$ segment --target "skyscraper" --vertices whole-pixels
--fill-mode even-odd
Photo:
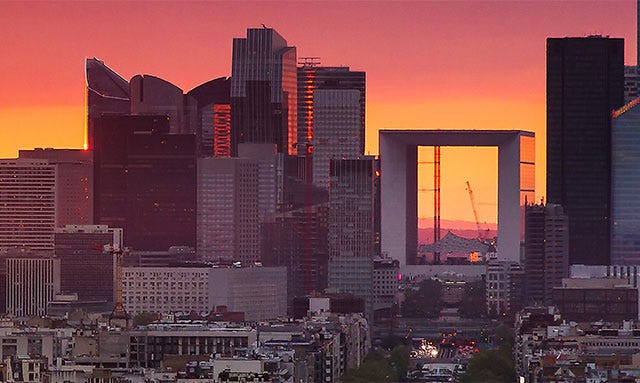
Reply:
[[[623,105],[624,91],[624,39],[593,36],[585,38],[548,38],[547,43],[547,201],[562,205],[569,218],[569,231],[570,235],[569,256],[570,263],[595,264],[610,264],[611,174],[611,111]]]
[[[329,188],[329,163],[331,158],[355,158],[363,154],[364,128],[362,124],[360,100],[361,92],[355,89],[316,89],[313,94],[313,106],[314,110],[313,123],[313,182],[316,187]]]
[[[273,29],[269,28],[247,29],[247,38],[234,38],[233,43],[231,90],[231,140],[232,154],[236,156],[238,143],[276,143],[279,153],[296,154],[297,128],[297,93],[296,48],[288,46],[286,40]]]
[[[94,157],[94,215],[96,223],[124,229],[125,245],[138,250],[165,250],[172,246],[195,246],[196,238],[195,218],[196,202],[196,173],[195,134],[169,134],[169,118],[165,116],[104,116],[96,121]]]
[[[373,311],[372,278],[375,235],[374,218],[374,186],[376,175],[376,166],[374,157],[363,157],[356,159],[330,159],[329,209],[328,228],[329,262],[329,278],[328,283],[329,289],[339,292],[347,292],[365,299],[367,315],[371,317]]]
[[[94,120],[105,114],[128,114],[130,111],[130,91],[129,82],[123,78],[97,58],[85,59],[86,93],[86,107],[87,121],[85,141],[85,149],[92,149]]]
[[[638,185],[640,181],[640,147],[638,143],[640,139],[640,99],[636,99],[613,113],[612,122],[612,164],[611,245],[611,265],[635,265],[640,264],[640,200],[638,196]]]
[[[230,78],[221,77],[207,82],[200,85],[188,92],[188,95],[194,98],[197,102],[197,111],[196,132],[198,148],[198,157],[231,157],[231,133]]]
[[[364,154],[364,145],[366,86],[366,76],[365,72],[359,71],[353,71],[348,67],[325,67],[319,66],[312,61],[305,61],[302,66],[297,68],[298,84],[298,149],[303,148],[308,142],[314,138],[314,116],[315,112],[314,101],[314,91],[317,89],[330,89],[357,90],[359,94],[360,118],[358,139],[359,139],[358,151],[360,155]]]

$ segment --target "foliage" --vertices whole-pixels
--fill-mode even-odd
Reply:
[[[486,286],[484,281],[480,280],[475,282],[466,282],[463,296],[459,306],[459,313],[462,318],[483,318],[487,316],[486,303]]]
[[[398,346],[393,349],[389,356],[378,350],[371,351],[365,358],[362,364],[357,368],[348,370],[342,377],[341,381],[344,383],[358,383],[387,382],[389,383],[401,381],[404,377],[409,366],[409,354],[408,349],[404,346]]]
[[[420,283],[417,291],[411,289],[405,291],[405,300],[402,306],[401,312],[403,317],[416,318],[437,318],[444,304],[442,300],[442,285],[439,281],[431,279],[426,279]]]
[[[516,373],[512,353],[514,338],[513,330],[507,326],[502,324],[494,329],[494,344],[500,345],[497,349],[491,350],[481,350],[470,359],[466,372],[461,376],[460,383],[477,383],[492,382],[501,383],[514,382],[516,378]]]

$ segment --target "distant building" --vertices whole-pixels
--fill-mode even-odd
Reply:
[[[612,162],[611,215],[611,264],[620,265],[635,265],[640,264],[640,201],[637,196],[640,167],[640,148],[637,143],[640,138],[640,99],[636,99],[612,113]]]
[[[525,288],[526,300],[529,305],[538,304],[547,305],[551,304],[554,287],[561,286],[563,278],[569,277],[568,253],[569,241],[569,218],[565,215],[561,206],[553,204],[545,205],[526,205],[525,210],[525,250],[524,254]]]
[[[611,132],[611,111],[622,106],[624,102],[624,39],[591,36],[584,38],[547,38],[547,198],[548,202],[562,205],[570,219],[569,224],[570,239],[569,250],[569,260],[571,264],[578,263],[597,265],[610,264],[611,172],[612,165]]]
[[[372,283],[375,234],[374,221],[374,184],[376,176],[376,160],[372,157],[364,157],[357,159],[331,159],[330,164],[329,205],[328,237],[329,249],[329,281],[328,286],[331,291],[350,293],[357,297],[364,298],[367,306],[367,317],[372,319],[373,307],[373,300]]]
[[[97,224],[124,229],[125,246],[140,250],[165,250],[171,246],[196,246],[196,171],[195,134],[169,134],[170,120],[165,116],[105,116],[96,120],[94,156],[94,218]]]
[[[33,150],[19,150],[19,158],[39,159],[48,160],[50,164],[55,164],[57,169],[56,186],[56,227],[62,227],[73,224],[78,225],[87,225],[93,223],[93,158],[92,151],[72,149],[44,149],[38,148]]]
[[[624,66],[624,103],[626,104],[632,101],[636,98],[640,96],[638,89],[640,81],[640,76],[637,70],[637,66]]]
[[[87,130],[85,133],[85,149],[93,149],[93,143],[95,119],[102,117],[104,115],[122,115],[130,113],[130,89],[129,82],[123,78],[97,58],[92,58],[85,60]]]
[[[134,267],[165,267],[174,266],[188,262],[194,262],[198,260],[195,248],[186,246],[173,246],[166,250],[146,251],[132,250],[125,252],[123,262],[125,266]]]
[[[197,115],[197,103],[195,99],[188,95],[184,95],[182,90],[173,84],[163,79],[150,75],[137,75],[130,79],[131,101],[131,115],[167,116],[169,121],[169,133],[174,134],[191,134],[195,132]]]
[[[374,310],[389,309],[394,305],[398,293],[399,281],[401,277],[398,260],[383,258],[374,258],[373,279],[373,306]]]
[[[4,206],[0,211],[0,248],[23,247],[33,250],[47,251],[53,253],[53,238],[57,215],[56,208],[56,203],[58,195],[56,192],[57,166],[47,160],[31,159],[5,159],[0,161],[0,206]]]
[[[200,85],[188,92],[188,95],[194,98],[197,102],[197,109],[196,132],[198,148],[198,157],[231,157],[231,129],[230,78],[221,77],[207,82]]]
[[[357,132],[350,137],[349,142],[357,141],[357,154],[364,155],[365,106],[366,96],[366,73],[361,71],[353,71],[348,67],[327,67],[319,66],[312,62],[306,62],[301,66],[297,68],[298,98],[298,155],[304,155],[299,151],[316,137],[314,125],[317,110],[314,101],[314,94],[316,90],[324,89],[331,90],[356,90],[358,94],[359,116],[360,120],[357,124]],[[314,147],[314,152],[318,147]]]
[[[6,261],[7,289],[6,312],[8,315],[21,317],[42,316],[46,315],[47,304],[52,301],[55,295],[60,292],[60,260],[48,257],[44,258],[36,258],[26,257],[24,258],[7,258]]]
[[[491,315],[503,315],[513,314],[519,310],[524,306],[523,296],[524,288],[524,271],[519,263],[507,261],[494,261],[488,262],[486,277],[486,300],[488,313]]]
[[[355,158],[363,154],[364,129],[361,116],[362,111],[360,103],[361,99],[361,92],[356,89],[316,89],[313,94],[313,137],[311,141],[313,145],[313,178],[315,187],[329,188],[329,165],[330,159]]]
[[[243,143],[268,143],[277,144],[277,152],[293,155],[297,154],[297,92],[296,47],[287,46],[286,40],[273,29],[269,28],[247,29],[247,38],[233,38],[232,74],[231,79],[231,155],[237,155],[237,145]]]
[[[625,279],[617,278],[565,278],[561,287],[554,288],[553,297],[553,302],[558,308],[564,319],[579,322],[591,322],[595,321],[616,322],[638,318],[638,289],[629,284]]]
[[[60,284],[61,292],[68,293],[77,293],[79,301],[99,301],[114,302],[114,256],[104,251],[105,245],[109,245],[122,249],[123,231],[117,228],[110,228],[105,225],[68,225],[63,228],[57,228],[54,235],[55,255],[60,261]]]

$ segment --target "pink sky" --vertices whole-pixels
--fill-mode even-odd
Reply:
[[[247,27],[272,26],[298,49],[298,56],[320,56],[324,65],[347,65],[367,72],[367,150],[377,154],[377,131],[382,128],[505,129],[533,130],[537,138],[537,195],[545,195],[545,38],[599,34],[625,38],[626,64],[636,64],[636,1],[428,2],[355,2],[55,2],[51,3],[3,2],[0,20],[0,157],[15,157],[19,148],[46,147],[81,147],[83,138],[83,109],[84,57],[98,57],[127,79],[138,73],[155,74],[187,90],[212,78],[230,75],[231,38],[244,36]],[[444,148],[443,153],[443,217],[450,219],[474,219],[463,182],[470,179],[482,220],[495,221],[496,161],[494,150]],[[423,217],[432,213],[428,203],[421,207]]]

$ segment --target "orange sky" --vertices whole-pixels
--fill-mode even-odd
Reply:
[[[382,128],[503,129],[526,129],[536,132],[537,196],[545,195],[545,38],[599,34],[625,38],[626,63],[635,65],[636,1],[630,1],[434,2],[212,2],[55,2],[51,3],[1,2],[0,20],[0,157],[16,157],[18,148],[83,146],[83,107],[84,57],[98,57],[127,79],[138,73],[155,74],[187,90],[214,77],[230,75],[231,38],[244,36],[247,27],[258,27],[263,23],[278,30],[298,51],[298,56],[320,56],[324,65],[347,65],[367,72],[367,151],[377,153],[377,130]],[[442,148],[442,218],[474,220],[464,182],[471,181],[482,222],[496,220],[497,153],[494,149]],[[420,215],[430,216],[432,196],[425,191]],[[429,188],[430,169],[425,165],[423,188]]]

